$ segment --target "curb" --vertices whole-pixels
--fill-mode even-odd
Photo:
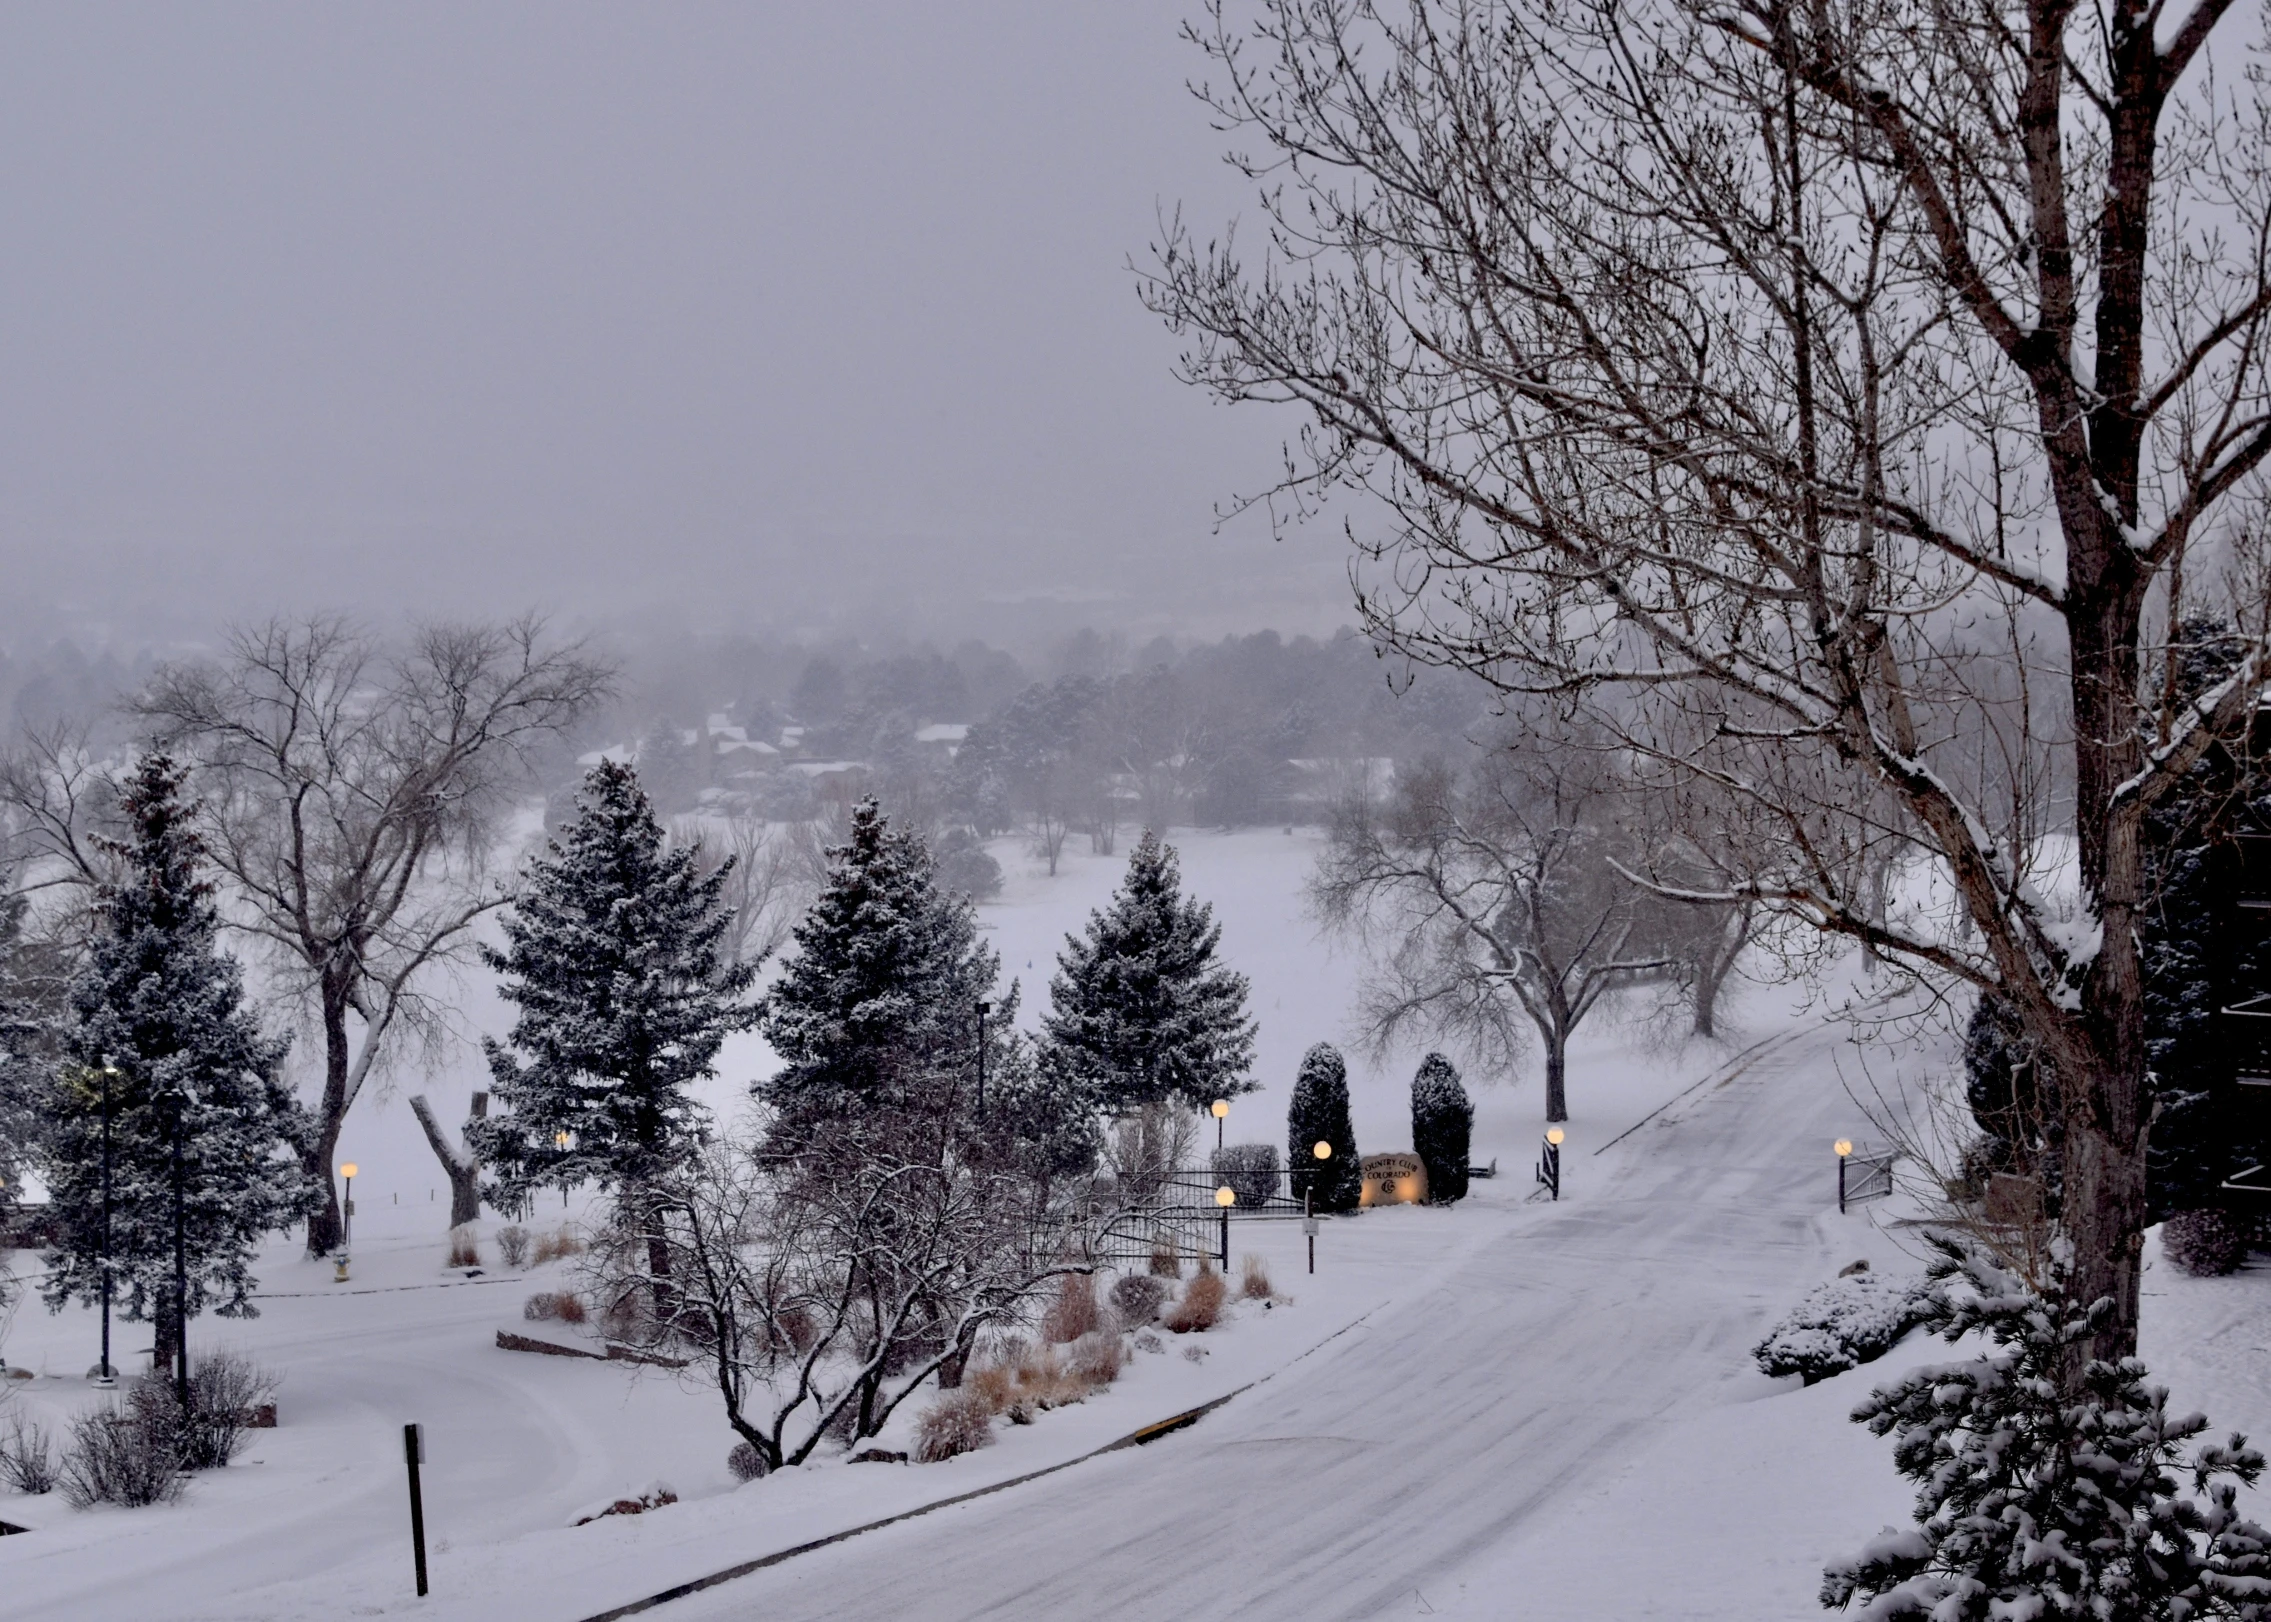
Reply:
[[[803,1555],[919,1516],[1001,1492],[1071,1468],[1109,1453],[1143,1445],[1188,1427],[1260,1382],[1256,1380],[1200,1405],[1141,1428],[1093,1450],[1046,1467],[831,1534],[737,1564],[585,1618],[579,1622],[614,1622]]]

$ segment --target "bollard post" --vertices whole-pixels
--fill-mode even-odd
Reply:
[[[423,1597],[428,1594],[428,1575],[423,1520],[420,1468],[424,1460],[422,1426],[416,1423],[404,1425],[404,1437],[417,1596]]]

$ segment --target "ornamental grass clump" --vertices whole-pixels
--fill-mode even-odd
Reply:
[[[1240,1296],[1249,1300],[1272,1300],[1275,1293],[1262,1258],[1253,1252],[1241,1256]]]
[[[992,1410],[984,1396],[967,1385],[944,1393],[918,1416],[913,1454],[918,1463],[938,1463],[992,1444]]]
[[[1070,1344],[1098,1328],[1099,1313],[1092,1276],[1084,1273],[1067,1273],[1060,1278],[1058,1292],[1044,1314],[1041,1325],[1041,1334],[1044,1341],[1054,1344]]]
[[[1202,1263],[1200,1270],[1188,1282],[1180,1299],[1168,1309],[1162,1320],[1164,1327],[1177,1334],[1202,1332],[1213,1327],[1219,1319],[1227,1292],[1225,1281],[1212,1267]]]
[[[500,1228],[495,1235],[502,1258],[508,1266],[518,1269],[528,1266],[531,1250],[531,1236],[526,1228],[514,1224]]]
[[[450,1229],[447,1267],[453,1269],[476,1268],[482,1265],[476,1234],[470,1226],[460,1226]]]

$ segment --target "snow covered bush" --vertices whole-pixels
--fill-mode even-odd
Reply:
[[[1125,1358],[1118,1334],[1097,1330],[1083,1336],[1068,1348],[1065,1368],[1069,1378],[1092,1389],[1097,1389],[1114,1384],[1124,1366]]]
[[[1177,1334],[1206,1331],[1218,1321],[1226,1294],[1226,1286],[1221,1274],[1202,1262],[1199,1270],[1186,1285],[1182,1296],[1166,1313],[1162,1321],[1165,1327]]]
[[[540,1265],[582,1254],[587,1247],[572,1224],[563,1223],[556,1229],[537,1238],[532,1257],[532,1265]]]
[[[584,1323],[588,1315],[582,1298],[574,1292],[538,1292],[530,1297],[524,1305],[523,1314],[526,1321],[558,1321],[574,1324]]]
[[[1240,1295],[1248,1300],[1267,1300],[1274,1298],[1275,1292],[1266,1270],[1266,1265],[1258,1254],[1248,1253],[1241,1257]]]
[[[2162,1230],[2162,1251],[2172,1265],[2185,1274],[2196,1277],[2219,1276],[2236,1271],[2247,1255],[2249,1235],[2244,1225],[2226,1210],[2211,1207],[2179,1211],[2167,1217]]]
[[[1123,1327],[1132,1329],[1147,1325],[1155,1320],[1168,1292],[1167,1287],[1160,1277],[1148,1273],[1125,1275],[1116,1280],[1110,1289],[1110,1302],[1119,1322]]]
[[[1464,1197],[1469,1189],[1469,1160],[1473,1107],[1456,1068],[1441,1053],[1430,1053],[1423,1059],[1415,1075],[1410,1093],[1413,1149],[1425,1167],[1429,1203],[1448,1204]]]
[[[121,1402],[116,1400],[73,1417],[57,1474],[57,1484],[68,1502],[81,1509],[104,1503],[135,1507],[174,1500],[182,1489],[181,1463],[171,1395],[160,1382],[139,1381]]]
[[[1865,1272],[1819,1285],[1754,1348],[1753,1357],[1768,1376],[1801,1375],[1807,1386],[1880,1357],[1926,1317],[1929,1294],[1919,1282]]]
[[[190,1410],[186,1416],[174,1415],[174,1392],[160,1384],[166,1410],[178,1427],[182,1469],[194,1470],[225,1467],[242,1447],[260,1409],[274,1402],[279,1378],[240,1352],[220,1349],[193,1362],[189,1386]]]
[[[727,1467],[737,1481],[742,1483],[761,1478],[769,1472],[764,1455],[748,1441],[738,1441],[727,1455]]]
[[[920,1463],[937,1463],[991,1444],[993,1410],[982,1392],[967,1387],[944,1393],[918,1416],[914,1457]]]
[[[1345,1064],[1337,1048],[1319,1042],[1304,1055],[1293,1091],[1288,1114],[1288,1146],[1292,1197],[1310,1199],[1317,1212],[1353,1211],[1360,1205],[1361,1168],[1352,1125]],[[1313,1152],[1320,1142],[1328,1147],[1328,1156],[1320,1161]]]
[[[530,1258],[531,1237],[527,1229],[514,1223],[499,1229],[495,1236],[503,1260],[508,1266],[518,1269],[527,1266]]]
[[[634,1491],[587,1506],[569,1517],[570,1526],[581,1526],[606,1517],[642,1514],[678,1502],[678,1496],[668,1483],[658,1479]]]
[[[452,1269],[477,1268],[482,1265],[476,1234],[469,1226],[460,1226],[450,1230],[447,1267]]]
[[[1912,1530],[1888,1530],[1856,1556],[1825,1571],[1820,1601],[1832,1610],[1861,1602],[1867,1617],[1892,1619],[2078,1618],[2173,1622],[2212,1617],[2261,1621],[2271,1592],[2271,1533],[2243,1519],[2235,1508],[2236,1486],[2256,1482],[2265,1460],[2239,1438],[2187,1447],[2207,1427],[2203,1416],[2172,1417],[2140,1360],[2090,1360],[2088,1339],[2112,1310],[2106,1301],[2084,1310],[2056,1292],[2037,1293],[1981,1251],[1936,1237],[1926,1324],[1951,1342],[1976,1333],[1995,1348],[1982,1357],[1918,1369],[1861,1403],[1852,1418],[1893,1439],[1896,1467],[1919,1487]]]
[[[1058,1280],[1058,1293],[1044,1314],[1041,1323],[1041,1334],[1044,1341],[1058,1344],[1076,1341],[1098,1328],[1099,1314],[1092,1275],[1069,1272]]]
[[[1262,1208],[1276,1194],[1278,1185],[1278,1160],[1275,1146],[1268,1143],[1243,1143],[1216,1150],[1211,1164],[1219,1181],[1231,1187],[1241,1208]]]
[[[57,1485],[57,1476],[52,1439],[47,1430],[19,1414],[11,1415],[7,1431],[0,1435],[0,1477],[14,1492],[31,1496],[44,1495]]]
[[[1162,1279],[1181,1279],[1182,1265],[1179,1242],[1174,1234],[1170,1232],[1154,1242],[1148,1261],[1148,1271],[1151,1276]]]

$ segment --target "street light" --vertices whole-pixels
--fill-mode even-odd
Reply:
[[[1221,1236],[1220,1252],[1222,1269],[1227,1272],[1228,1256],[1230,1208],[1236,1203],[1236,1194],[1234,1189],[1226,1184],[1217,1188],[1214,1196],[1215,1202],[1220,1210]]]
[[[345,1183],[343,1214],[342,1248],[351,1251],[352,1217],[354,1213],[352,1194],[352,1183],[359,1170],[357,1164],[348,1162],[341,1165],[340,1171]]]
[[[1223,1147],[1226,1118],[1231,1107],[1226,1099],[1217,1099],[1210,1105],[1210,1111],[1218,1123],[1218,1151]]]
[[[112,1233],[112,1115],[110,1083],[119,1073],[106,1056],[100,1071],[101,1078],[102,1209],[103,1219],[100,1265],[101,1283],[101,1349],[95,1385],[101,1389],[112,1389],[117,1384],[111,1360],[112,1270],[110,1253]]]
[[[1545,1134],[1545,1145],[1536,1173],[1536,1181],[1549,1189],[1553,1200],[1558,1201],[1561,1176],[1561,1147],[1567,1136],[1561,1125],[1549,1126]]]
[[[565,1155],[571,1143],[571,1134],[565,1130],[555,1132],[554,1142],[556,1150]],[[567,1184],[563,1180],[562,1189],[563,1211],[568,1209],[569,1195]]]
[[[1847,1211],[1847,1161],[1853,1150],[1853,1142],[1847,1138],[1838,1138],[1833,1146],[1838,1166],[1838,1207],[1842,1215]]]
[[[1313,1146],[1313,1156],[1320,1161],[1330,1160],[1333,1151],[1329,1141],[1320,1140]]]
[[[981,1123],[985,1118],[985,1020],[992,1007],[990,1001],[980,999],[975,1005],[977,1032],[976,1066],[977,1070],[976,1101],[976,1115]]]

